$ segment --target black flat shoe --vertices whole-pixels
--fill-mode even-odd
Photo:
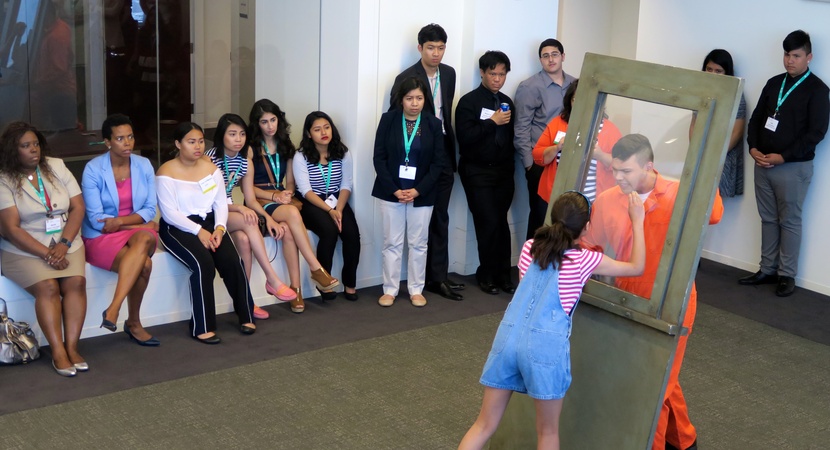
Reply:
[[[502,291],[506,293],[511,294],[515,293],[516,288],[517,287],[511,283],[513,282],[507,281],[502,283],[501,284],[500,282],[499,287]]]
[[[462,290],[465,288],[465,284],[461,283],[455,282],[449,279],[448,279],[443,282],[451,289],[454,290]]]
[[[218,335],[214,334],[213,336],[206,338],[201,339],[195,336],[192,336],[194,339],[200,342],[205,344],[212,345],[218,344],[222,341],[221,340]]]
[[[357,293],[358,292],[350,293],[344,291],[344,298],[347,300],[352,301],[356,301],[360,298],[359,297]]]
[[[445,298],[455,301],[463,301],[463,296],[455,292],[450,285],[448,281],[443,282],[431,282],[426,284],[425,289],[430,292],[438,294]]]
[[[106,311],[105,309],[102,313],[102,322],[100,328],[104,328],[112,332],[116,331],[117,327],[114,323],[106,319]]]
[[[779,277],[775,274],[766,274],[759,270],[759,271],[752,275],[738,279],[738,283],[742,285],[754,285],[769,284],[773,284],[777,283]]]
[[[495,295],[499,294],[499,289],[495,284],[487,282],[479,282],[479,286],[482,291],[488,294]]]
[[[321,292],[321,299],[325,301],[329,301],[334,300],[336,299],[337,293],[333,291],[325,292]]]
[[[781,297],[785,297],[789,296],[793,294],[795,290],[795,283],[794,278],[785,276],[779,277],[778,285],[775,292],[777,296]]]
[[[142,341],[137,338],[132,334],[127,325],[124,326],[124,331],[129,337],[132,340],[141,346],[156,347],[160,345],[160,341],[154,337],[150,337],[148,340]]]
[[[239,329],[239,331],[243,334],[247,335],[251,335],[255,333],[256,332],[256,328],[248,325],[241,325]]]

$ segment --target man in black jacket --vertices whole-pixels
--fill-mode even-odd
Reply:
[[[765,86],[749,122],[747,140],[755,165],[754,178],[756,202],[762,223],[760,271],[738,281],[743,285],[757,285],[777,282],[776,295],[784,297],[794,293],[800,247],[802,226],[801,217],[802,207],[813,173],[813,162],[816,146],[825,136],[830,118],[830,96],[828,86],[808,69],[812,58],[810,37],[805,31],[798,30],[789,34],[783,42],[784,56],[783,61],[786,72],[770,79]]]
[[[418,50],[421,55],[421,59],[396,77],[390,96],[391,99],[402,81],[413,76],[418,78],[428,86],[431,92],[425,99],[424,113],[433,114],[442,121],[444,137],[444,146],[449,164],[440,177],[436,186],[436,198],[429,228],[427,259],[426,284],[425,289],[452,300],[463,300],[462,296],[455,291],[463,289],[465,285],[448,280],[449,260],[448,244],[449,224],[448,208],[456,169],[455,140],[452,125],[452,106],[454,98],[456,75],[453,68],[441,62],[446,48],[447,34],[441,26],[436,24],[428,24],[418,32]],[[397,107],[390,101],[390,110]]]
[[[512,115],[514,105],[511,99],[500,91],[503,86],[510,68],[510,61],[505,53],[498,51],[488,51],[478,60],[482,82],[478,87],[461,98],[456,109],[456,130],[459,143],[459,173],[474,223],[480,264],[476,272],[477,280],[482,291],[491,294],[498,294],[500,290],[512,294],[516,289],[510,278],[511,258],[511,238],[507,216],[514,194],[514,123]]]

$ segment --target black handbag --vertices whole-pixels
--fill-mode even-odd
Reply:
[[[24,364],[37,359],[40,357],[39,345],[28,323],[24,322],[16,322],[7,316],[6,304],[4,300],[0,297],[0,365],[11,365]]]

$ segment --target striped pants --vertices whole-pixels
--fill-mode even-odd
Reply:
[[[192,318],[190,322],[190,330],[193,336],[215,331],[216,327],[215,298],[213,288],[213,281],[217,270],[233,300],[234,309],[240,324],[254,323],[253,310],[254,305],[248,282],[241,259],[229,235],[224,237],[215,252],[205,248],[197,236],[168,224],[162,218],[160,222],[159,237],[163,245],[169,252],[190,269],[191,273],[189,278],[191,294]],[[214,229],[214,218],[212,212],[204,220],[197,215],[189,216],[189,219],[199,224],[206,230],[212,233]]]

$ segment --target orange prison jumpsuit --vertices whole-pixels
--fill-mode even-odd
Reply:
[[[555,159],[550,164],[544,165],[544,150],[554,144],[554,139],[559,131],[566,132],[569,124],[557,115],[547,126],[538,140],[532,151],[533,160],[535,164],[544,167],[537,193],[545,202],[549,202],[555,178],[557,167],[557,163]],[[601,131],[598,136],[598,144],[601,151],[610,154],[614,145],[622,136],[618,128],[609,119],[604,119]],[[597,161],[597,194],[615,186],[615,181],[611,169]]]
[[[658,174],[654,189],[644,203],[646,212],[644,222],[646,253],[645,269],[640,277],[616,277],[616,283],[618,287],[641,297],[650,298],[676,197],[679,183],[667,180]],[[689,418],[686,404],[678,379],[688,338],[691,333],[696,311],[696,290],[693,284],[683,325],[690,333],[679,338],[654,439],[653,450],[664,450],[667,442],[677,448],[684,449],[692,445],[696,439],[696,431]],[[632,231],[628,211],[628,198],[618,186],[599,194],[592,208],[591,226],[581,242],[586,247],[601,246],[616,259],[626,261],[630,260],[633,243]],[[715,198],[709,224],[719,223],[723,214],[723,202],[718,192]]]

